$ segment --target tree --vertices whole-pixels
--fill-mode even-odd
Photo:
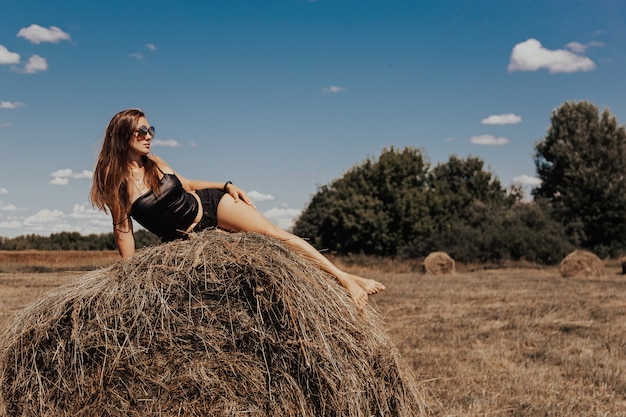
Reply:
[[[452,218],[456,219],[461,218],[467,220],[465,212],[472,202],[479,201],[488,206],[498,207],[514,203],[517,197],[509,197],[498,179],[493,176],[491,172],[485,170],[483,161],[475,157],[464,159],[452,155],[447,163],[440,163],[430,173],[430,186],[431,190],[429,207],[433,216],[442,222]]]
[[[294,226],[294,233],[304,237],[309,237],[314,245],[322,249],[329,249],[342,253],[358,253],[394,256],[409,242],[428,233],[431,227],[426,200],[428,164],[425,160],[420,150],[411,148],[398,151],[393,148],[384,150],[378,160],[369,159],[351,169],[342,177],[319,189]]]
[[[551,209],[548,205],[535,202],[525,202],[519,201],[505,212],[500,222],[493,246],[502,249],[505,254],[504,259],[519,260],[523,259],[532,262],[547,264],[557,264],[569,253],[574,249],[569,242],[562,225],[551,217],[550,213]]]
[[[618,125],[615,118],[605,109],[600,116],[599,109],[588,101],[567,102],[552,112],[551,124],[546,137],[535,145],[535,163],[538,175],[542,181],[541,185],[532,191],[535,200],[545,199],[551,204],[553,217],[563,224],[571,243],[576,246],[591,250],[602,256],[618,254],[626,245],[626,134],[624,128]]]
[[[482,261],[498,259],[497,250],[493,245],[494,237],[484,231],[497,229],[502,213],[512,206],[519,198],[515,195],[508,195],[498,179],[485,169],[483,161],[476,157],[460,158],[452,155],[447,163],[441,163],[434,167],[429,175],[429,191],[427,195],[428,206],[433,227],[431,232],[427,238],[415,242],[406,255],[411,257],[424,256],[434,250],[441,250],[449,253],[456,259],[463,261],[478,260]]]

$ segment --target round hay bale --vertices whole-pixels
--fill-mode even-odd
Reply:
[[[93,271],[50,292],[21,311],[0,342],[0,382],[7,415],[12,416],[267,416],[418,416],[427,414],[418,381],[385,332],[382,320],[369,305],[359,312],[343,288],[327,275],[277,241],[258,234],[206,231],[185,241],[177,241],[138,251],[133,258],[122,260],[105,269]]]
[[[439,275],[455,273],[455,261],[445,252],[437,251],[429,254],[424,260],[424,272],[428,274]]]
[[[560,263],[560,272],[562,276],[566,278],[575,277],[596,278],[605,276],[606,272],[604,263],[598,256],[588,251],[580,250],[575,250],[566,256]]]

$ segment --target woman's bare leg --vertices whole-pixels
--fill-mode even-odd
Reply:
[[[337,267],[305,240],[274,225],[255,208],[241,201],[235,202],[231,196],[227,194],[220,200],[217,211],[218,226],[224,229],[237,232],[245,231],[250,232],[256,232],[279,239],[292,248],[298,251],[317,264],[320,269],[334,276],[339,282],[350,294],[357,306],[361,307],[367,302],[368,294],[375,294],[385,289],[384,285],[377,281],[350,274]]]

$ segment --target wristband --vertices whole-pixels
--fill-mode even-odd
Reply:
[[[226,193],[228,193],[228,188],[227,190],[228,185],[232,184],[232,181],[227,181],[224,186],[223,188],[223,192]]]

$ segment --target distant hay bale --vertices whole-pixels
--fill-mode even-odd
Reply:
[[[0,342],[0,380],[7,416],[349,416],[426,416],[420,385],[383,329],[383,321],[369,305],[360,313],[346,293],[332,278],[277,241],[258,234],[206,231],[185,241],[177,241],[139,251],[136,256],[92,272],[54,290],[21,311]]]
[[[424,272],[428,274],[438,275],[455,273],[455,261],[446,252],[437,251],[429,254],[424,260]]]
[[[560,273],[564,278],[577,277],[596,278],[605,276],[606,272],[603,261],[596,255],[590,252],[582,250],[575,250],[566,256],[562,261],[560,265]]]

